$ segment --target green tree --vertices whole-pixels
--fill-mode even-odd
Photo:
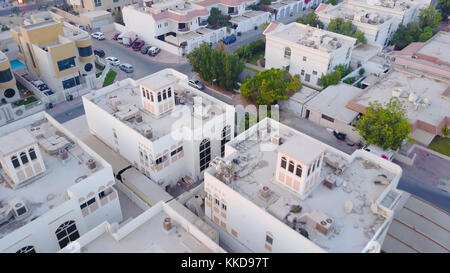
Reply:
[[[384,149],[391,149],[396,150],[401,147],[404,140],[408,138],[412,130],[410,125],[406,116],[406,109],[403,104],[398,98],[394,97],[384,106],[377,101],[370,102],[368,107],[366,108],[366,112],[358,121],[355,126],[360,135],[365,139],[368,144],[374,144]]]
[[[310,12],[310,13],[302,17],[296,19],[296,22],[299,23],[307,25],[309,24],[310,26],[317,27],[317,26],[322,29],[324,28],[324,24],[319,20],[317,16],[314,12]]]
[[[442,19],[442,16],[440,12],[436,11],[433,7],[429,6],[428,8],[422,9],[420,11],[419,16],[419,20],[418,20],[420,29],[421,28],[430,27],[434,29],[437,25]]]
[[[450,0],[439,0],[436,7],[440,12],[444,20],[448,20],[447,19],[450,14]]]
[[[335,71],[335,72],[327,74],[322,74],[321,78],[320,79],[320,83],[321,85],[324,89],[331,85],[335,85],[338,84],[341,78],[341,72],[339,71]]]
[[[445,137],[449,136],[450,135],[450,131],[449,127],[445,126],[443,126],[441,130],[442,135]]]
[[[358,43],[359,42],[364,44],[368,43],[363,32],[357,30],[357,28],[350,20],[346,21],[342,18],[334,18],[336,19],[331,19],[329,24],[327,30],[337,33],[356,38]]]
[[[337,5],[339,1],[340,0],[329,0],[325,3],[333,5]]]
[[[228,90],[233,90],[233,88],[237,88],[238,77],[244,68],[243,62],[239,60],[238,56],[234,54],[228,54],[224,51],[214,49],[205,43],[204,42],[201,46],[193,50],[187,57],[191,64],[193,71],[199,73],[200,77],[206,81],[211,82],[215,80],[213,84],[222,87]]]
[[[260,0],[259,4],[268,5],[270,5],[271,4],[271,0]]]
[[[115,12],[114,17],[114,22],[122,25],[125,25],[123,21],[123,16],[121,11],[119,10]]]
[[[230,17],[228,16],[223,15],[219,9],[214,7],[210,9],[210,15],[207,20],[210,25],[215,29],[223,27],[228,25]]]
[[[419,40],[420,42],[424,42],[431,38],[433,35],[433,31],[431,27],[425,27],[423,31],[419,36]]]
[[[253,77],[248,79],[242,84],[240,89],[243,97],[254,102],[259,105],[270,105],[279,100],[289,99],[288,94],[291,90],[295,92],[300,89],[301,85],[300,76],[298,75],[291,76],[288,72],[278,69],[273,68],[271,69],[262,71]]]
[[[340,64],[334,67],[334,71],[339,71],[342,78],[348,75],[349,74],[353,71],[353,69],[350,65],[346,65]]]

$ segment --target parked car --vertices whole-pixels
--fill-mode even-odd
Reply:
[[[149,45],[145,45],[141,48],[140,52],[143,54],[147,54],[149,49],[151,46]]]
[[[105,54],[104,50],[100,49],[94,49],[94,54],[100,57],[101,58],[102,58],[106,55]]]
[[[141,40],[137,40],[133,43],[132,48],[135,51],[140,51],[141,49],[145,44],[145,42]]]
[[[38,80],[30,82],[41,91],[48,90],[49,90],[48,86],[42,81],[41,80]]]
[[[148,55],[152,56],[156,56],[160,51],[161,50],[157,47],[153,46],[151,47],[150,47],[148,51]]]
[[[193,87],[200,90],[202,90],[206,87],[198,80],[192,79],[188,81],[188,84]]]
[[[231,35],[227,37],[223,40],[223,43],[227,45],[232,43],[236,41],[236,37],[233,33],[233,35]]]
[[[341,133],[338,131],[333,130],[333,133],[336,138],[343,141],[346,139],[346,134],[342,133]]]
[[[112,37],[112,39],[117,41],[120,34],[121,33],[117,33],[113,35],[115,36]]]
[[[122,64],[118,67],[122,70],[128,73],[132,73],[134,70],[132,65],[127,63],[123,63],[125,64]]]
[[[112,66],[116,66],[120,65],[120,62],[118,58],[110,56],[110,57],[105,58],[105,60],[107,60],[109,64],[114,65]]]
[[[95,32],[91,34],[92,37],[99,40],[104,40],[105,38],[104,34],[101,32]]]
[[[365,150],[387,160],[392,161],[394,158],[394,151],[390,150],[391,149],[384,150],[381,148],[377,146],[373,145],[369,145],[362,148]]]

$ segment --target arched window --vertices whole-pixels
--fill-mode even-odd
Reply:
[[[64,248],[66,246],[71,242],[77,240],[80,236],[77,229],[75,222],[75,221],[71,220],[66,222],[59,226],[57,230],[55,232],[60,248]]]
[[[209,139],[205,139],[200,143],[199,147],[200,157],[200,171],[202,171],[208,167],[211,159],[211,154],[210,143]]]
[[[11,161],[13,165],[14,168],[18,168],[20,165],[20,163],[17,157],[18,156],[13,156],[12,158],[11,156]]]
[[[164,88],[163,93],[163,100],[166,100],[167,98],[166,90]]]
[[[146,93],[144,88],[142,88],[142,96],[145,97],[146,97]]]
[[[308,176],[309,176],[311,172],[311,165],[308,169],[307,177]]]
[[[289,164],[288,171],[292,173],[294,172],[294,162],[293,161],[289,161]]]
[[[302,175],[302,169],[301,165],[297,165],[296,170],[296,175],[299,177],[303,176]]]
[[[167,91],[168,92],[168,96],[170,99],[171,95],[171,88],[169,87]]]
[[[34,246],[29,245],[29,246],[22,247],[22,248],[16,251],[16,253],[36,253]]]
[[[315,170],[316,162],[314,162],[312,166],[312,172],[316,171]]]
[[[158,92],[157,94],[158,102],[161,102],[161,92]]]
[[[30,159],[33,160],[35,160],[37,158],[34,148],[30,148],[28,151]]]
[[[290,59],[291,57],[291,49],[288,47],[286,47],[284,51],[284,58]]]
[[[153,92],[150,92],[150,96],[151,102],[154,102]]]
[[[280,164],[281,168],[286,169],[287,161],[285,157],[282,157],[281,160],[281,166]]]
[[[27,153],[23,152],[21,154],[20,152],[20,157],[23,165],[27,163],[28,163],[28,159],[26,154]]]
[[[149,99],[150,99],[148,90],[146,90],[146,98]]]
[[[320,157],[317,161],[316,167],[319,168],[319,166],[321,158]]]
[[[225,153],[225,144],[229,141],[231,140],[231,127],[232,126],[228,125],[224,127],[222,131],[221,146],[221,156],[224,157]]]

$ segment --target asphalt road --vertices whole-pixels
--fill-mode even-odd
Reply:
[[[397,188],[399,189],[415,195],[450,213],[450,194],[439,189],[431,186],[424,182],[417,179],[404,170],[403,174],[400,180]]]
[[[118,80],[129,77],[135,79],[139,79],[143,77],[154,73],[166,68],[173,68],[191,77],[193,74],[191,66],[188,62],[178,63],[168,63],[153,61],[154,57],[142,54],[133,50],[129,47],[126,47],[111,39],[112,33],[105,34],[106,39],[100,41],[92,38],[93,48],[96,49],[101,49],[105,51],[105,57],[112,56],[117,57],[121,63],[128,63],[134,66],[134,73],[126,73],[115,67],[112,68],[118,73]],[[167,52],[161,52],[160,55],[163,54],[167,55]],[[156,58],[160,58],[159,54]]]

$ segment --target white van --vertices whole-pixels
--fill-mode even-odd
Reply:
[[[384,150],[381,148],[377,146],[373,145],[371,145],[363,147],[363,149],[376,155],[380,157],[388,160],[391,161],[394,159],[394,151],[393,151],[390,149]]]

